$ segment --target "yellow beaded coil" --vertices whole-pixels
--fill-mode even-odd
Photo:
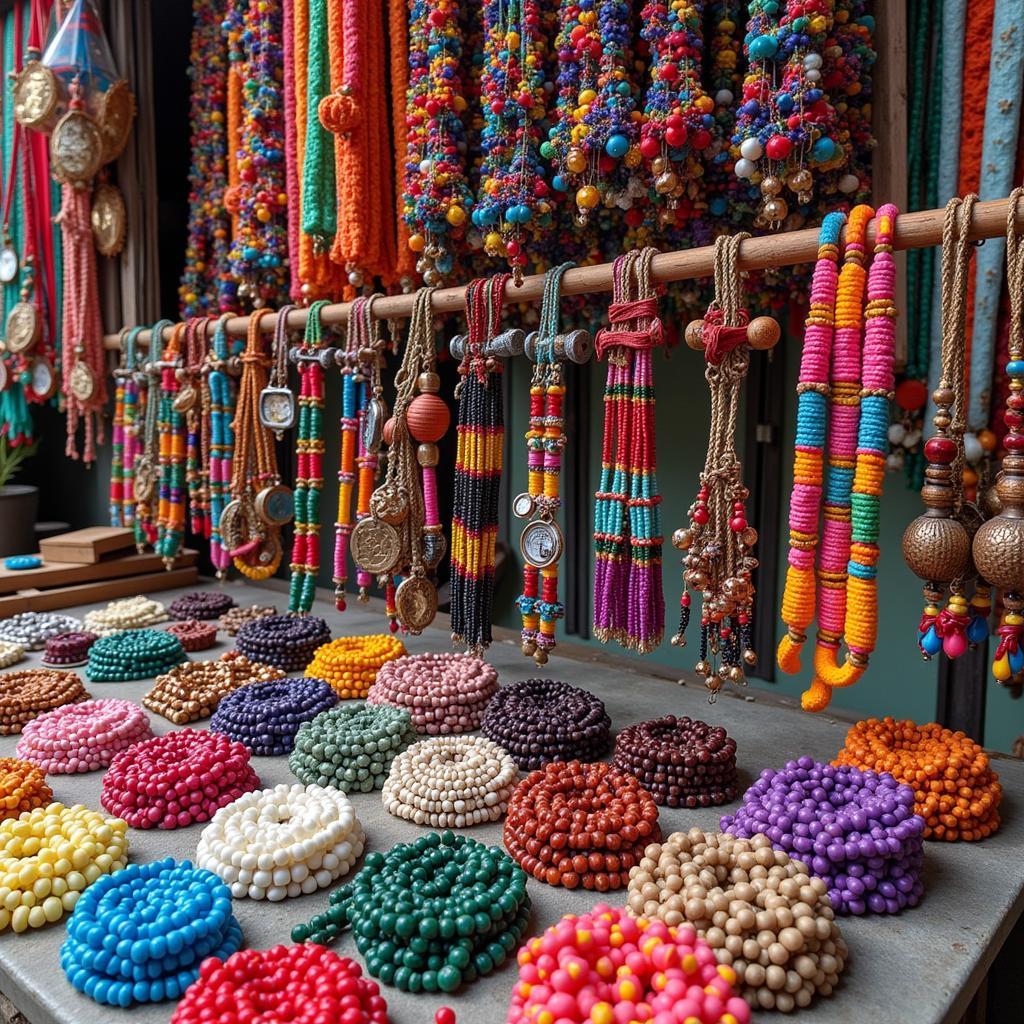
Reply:
[[[82,891],[102,876],[121,869],[126,866],[128,846],[126,822],[79,805],[68,807],[60,803],[24,813],[18,818],[0,822],[0,933],[8,928],[17,933],[58,921],[73,910]]]
[[[319,647],[305,671],[306,677],[321,679],[327,682],[342,699],[365,699],[382,665],[407,654],[403,641],[386,634],[341,637]]]

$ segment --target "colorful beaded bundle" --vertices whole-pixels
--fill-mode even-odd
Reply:
[[[451,623],[454,643],[463,644],[476,653],[490,644],[499,494],[503,460],[504,424],[500,360],[485,354],[486,345],[500,333],[503,295],[510,275],[499,274],[487,279],[476,279],[467,286],[466,305],[469,330],[459,371],[461,378],[456,390],[458,399],[457,444],[452,522]]]
[[[184,538],[186,512],[185,469],[187,443],[184,412],[179,398],[180,384],[178,373],[183,355],[182,346],[187,328],[191,332],[194,327],[179,323],[173,329],[157,366],[160,372],[157,426],[159,441],[159,457],[158,500],[156,520],[157,534],[154,550],[160,555],[168,569],[172,568]]]
[[[130,629],[99,638],[91,647],[86,672],[88,680],[96,682],[118,682],[152,678],[188,660],[179,638],[167,632],[148,629]]]
[[[242,945],[241,929],[233,915],[229,888],[213,873],[169,857],[142,865],[132,864],[100,880],[83,895],[68,926],[68,937],[61,946],[60,964],[71,985],[100,1004],[127,1008],[135,1004],[179,998],[200,975],[200,963],[212,955],[224,960]]]
[[[160,442],[158,438],[158,420],[161,409],[161,386],[162,374],[159,357],[165,330],[174,327],[169,320],[160,320],[150,328],[150,359],[140,367],[139,386],[139,410],[142,423],[142,442],[134,466],[134,483],[132,496],[135,502],[134,529],[136,548],[141,554],[148,545],[155,547],[158,535],[159,485],[161,469]]]
[[[209,514],[210,536],[209,551],[218,579],[224,579],[232,562],[223,544],[220,526],[224,507],[230,499],[234,437],[233,425],[236,391],[234,380],[237,354],[228,339],[226,329],[227,316],[223,316],[217,321],[208,358],[208,371],[204,379],[209,395],[209,423],[210,437],[208,466],[209,482]]]
[[[387,663],[406,656],[406,647],[398,638],[385,634],[373,634],[362,636],[345,636],[318,646],[305,668],[305,675],[310,678],[320,679],[331,685],[341,699],[365,699],[381,668]]]
[[[321,356],[333,356],[333,352],[322,350],[321,309],[328,303],[322,299],[309,307],[303,344],[296,350],[300,379],[298,431],[296,437],[296,473],[294,491],[294,540],[290,567],[289,612],[309,614],[315,597],[316,581],[320,560],[320,499],[323,483],[323,443],[324,367],[321,362]]]
[[[608,313],[610,326],[601,329],[596,336],[597,358],[609,357],[603,405],[605,409],[600,485],[595,497],[594,636],[603,643],[614,641],[627,649],[647,654],[661,643],[664,626],[664,602],[661,583],[661,501],[656,478],[655,409],[652,352],[664,340],[651,271],[654,249],[633,250],[615,259],[613,300]]]
[[[179,400],[185,409],[186,423],[186,482],[188,494],[188,521],[192,533],[208,542],[211,536],[210,480],[210,456],[212,437],[212,398],[208,384],[209,364],[208,331],[214,319],[193,319],[187,322],[185,354],[182,367],[178,374],[181,380]]]
[[[122,334],[121,356],[118,368],[114,370],[115,386],[115,399],[111,451],[110,490],[110,526],[132,526],[134,522],[134,463],[138,450],[138,428],[139,388],[136,343],[142,328],[135,327]]]
[[[0,821],[19,818],[22,814],[52,803],[53,792],[45,780],[45,770],[30,761],[13,758],[0,758]]]
[[[404,991],[451,992],[495,971],[513,952],[528,927],[531,902],[526,890],[526,875],[502,850],[448,831],[424,835],[411,844],[398,844],[385,853],[372,852],[355,879],[331,893],[329,910],[292,929],[292,941],[328,944],[350,926],[369,974]]]
[[[701,594],[700,658],[694,670],[704,677],[712,703],[725,681],[745,686],[744,665],[753,666],[758,658],[752,647],[753,571],[758,562],[751,553],[758,535],[746,518],[745,503],[750,494],[744,483],[735,438],[742,385],[749,365],[750,351],[771,349],[778,341],[781,333],[777,322],[764,316],[752,320],[740,303],[741,294],[738,252],[745,234],[718,237],[715,249],[715,296],[703,320],[690,322],[686,330],[687,346],[703,352],[712,408],[707,454],[696,499],[689,509],[690,526],[675,531],[672,544],[685,553],[679,629],[671,642],[683,647],[692,599],[688,589]]]

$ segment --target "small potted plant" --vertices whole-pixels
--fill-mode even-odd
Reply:
[[[8,483],[22,466],[25,461],[36,453],[37,444],[11,445],[7,436],[0,436],[0,556],[33,553],[36,549],[35,528],[39,495],[38,488],[34,486]]]

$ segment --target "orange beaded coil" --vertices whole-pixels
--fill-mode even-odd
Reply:
[[[85,689],[80,677],[75,672],[38,668],[0,674],[0,734],[20,733],[24,724],[45,712],[69,703],[78,702],[89,699],[90,695]]]
[[[306,677],[324,680],[332,687],[341,699],[366,699],[380,669],[384,664],[407,654],[405,646],[399,639],[385,634],[341,637],[319,647],[305,671]]]
[[[0,819],[17,818],[20,814],[48,804],[52,801],[52,790],[46,782],[44,772],[33,763],[15,758],[0,758]]]
[[[954,732],[935,723],[919,725],[910,720],[887,718],[864,720],[851,727],[834,763],[892,774],[897,780],[915,788],[915,810],[926,822],[925,837],[948,841],[976,841],[993,834],[1000,824],[998,809],[1003,791],[983,749],[963,732]]]

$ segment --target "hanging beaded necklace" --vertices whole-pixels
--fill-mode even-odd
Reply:
[[[522,652],[540,665],[545,664],[555,644],[555,625],[565,611],[558,598],[559,561],[565,545],[556,519],[560,505],[560,477],[563,451],[566,443],[563,408],[565,392],[563,361],[585,362],[589,359],[592,347],[589,333],[581,330],[559,335],[561,278],[573,263],[567,262],[546,272],[538,331],[526,337],[526,353],[535,363],[530,390],[530,423],[526,436],[528,455],[528,490],[513,501],[513,510],[517,517],[530,520],[521,537],[520,546],[524,558],[523,591],[518,603],[522,618]]]
[[[664,340],[651,271],[654,249],[632,250],[616,259],[613,268],[613,300],[608,312],[610,326],[599,330],[596,340],[597,357],[609,357],[604,397],[605,412],[600,485],[595,497],[594,635],[603,643],[614,641],[626,648],[647,654],[661,643],[664,626],[664,602],[661,583],[661,498],[657,487],[652,350]]]
[[[300,382],[298,431],[296,442],[296,474],[294,494],[294,531],[288,611],[307,615],[312,609],[320,560],[320,500],[323,484],[323,443],[324,370],[334,362],[334,348],[322,348],[321,311],[328,301],[320,300],[310,305],[302,345],[292,351],[299,365]]]
[[[186,448],[185,476],[187,488],[190,529],[195,536],[210,540],[209,507],[209,471],[211,406],[209,390],[206,384],[209,318],[191,318],[186,329],[186,343],[182,367],[177,372],[180,384],[177,405],[185,414]]]
[[[971,556],[971,538],[981,518],[976,506],[964,499],[962,473],[964,462],[963,439],[966,424],[965,379],[968,269],[973,248],[968,237],[976,196],[971,194],[963,199],[953,197],[946,206],[943,232],[941,274],[942,314],[941,377],[932,397],[937,408],[933,420],[936,432],[925,444],[925,484],[921,492],[926,511],[908,526],[901,541],[907,566],[923,581],[926,603],[918,629],[918,646],[927,661],[941,650],[951,659],[960,656],[970,644],[985,639],[990,605],[988,585],[980,578],[970,604],[966,596],[967,583],[975,572]],[[948,589],[946,608],[939,607]]]
[[[750,493],[744,484],[735,439],[741,390],[752,350],[772,349],[781,336],[777,322],[764,316],[752,320],[740,303],[741,289],[738,262],[739,246],[747,234],[718,237],[715,249],[715,296],[703,320],[693,321],[685,330],[688,347],[703,351],[706,363],[705,375],[711,395],[711,417],[707,455],[696,499],[689,509],[690,527],[675,531],[672,544],[684,552],[684,583],[702,596],[700,658],[695,670],[704,677],[712,703],[725,681],[745,685],[744,665],[753,666],[757,658],[752,646],[753,585],[750,579],[758,561],[750,554],[757,541],[757,532],[747,521],[744,503]],[[683,646],[690,613],[691,596],[685,589],[681,598],[680,625],[672,644]]]
[[[157,365],[160,372],[157,424],[159,443],[159,463],[156,553],[160,555],[169,570],[173,565],[183,540],[185,525],[185,476],[186,442],[184,414],[179,403],[180,381],[177,372],[181,366],[182,350],[187,325],[179,322],[173,329]]]
[[[240,362],[229,347],[226,325],[229,316],[225,314],[218,319],[214,332],[211,349],[207,357],[207,373],[204,379],[209,395],[210,423],[209,469],[210,535],[210,557],[219,579],[226,578],[231,561],[223,545],[221,530],[221,517],[226,503],[230,498],[234,436],[232,423],[235,403],[235,386],[233,378],[240,371]]]
[[[113,421],[110,487],[110,524],[117,527],[134,525],[134,463],[138,433],[137,420],[139,394],[136,343],[142,328],[136,327],[122,333],[120,363],[114,372],[115,384],[115,404]]]
[[[386,414],[380,405],[373,406],[373,424],[367,423],[370,407],[370,390],[374,391],[374,401],[380,404],[380,362],[383,344],[378,322],[372,315],[372,304],[375,297],[358,297],[351,306],[347,326],[346,345],[341,358],[342,398],[338,506],[335,528],[334,577],[336,609],[343,612],[346,607],[345,594],[349,541],[353,527],[353,493],[357,494],[355,517],[362,520],[369,512],[369,501],[376,473],[377,459]],[[361,600],[367,600],[367,592],[373,581],[372,575],[361,570],[357,574]]]
[[[140,417],[143,422],[143,440],[134,467],[133,497],[135,502],[134,527],[136,547],[140,554],[147,545],[155,545],[157,538],[158,485],[160,473],[160,461],[157,426],[160,401],[160,387],[161,371],[158,364],[164,330],[173,326],[169,320],[160,320],[150,330],[150,358],[141,366],[137,378],[139,388],[138,399]]]

